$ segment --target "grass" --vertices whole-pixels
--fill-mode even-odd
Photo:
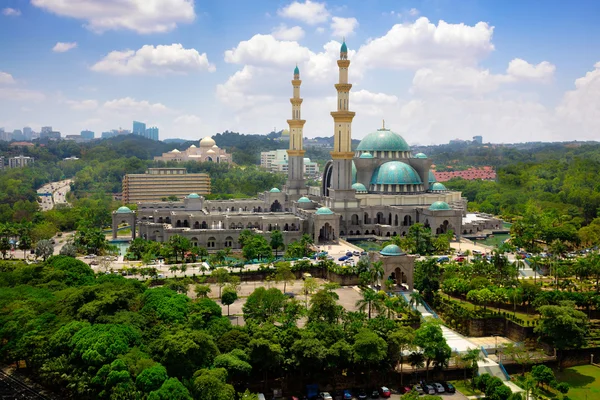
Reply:
[[[502,308],[500,308],[500,312],[505,312],[508,314],[513,315],[518,318],[522,319],[524,321],[532,321],[540,319],[537,315],[532,315],[519,312],[513,313],[513,311]],[[451,296],[450,295],[450,299],[454,300],[461,303],[461,305],[470,310],[482,310],[484,306],[476,306],[468,301],[464,300]],[[487,310],[488,313],[494,312],[498,311],[497,307],[492,306],[488,305]],[[444,293],[443,296],[448,297],[448,294]]]
[[[559,382],[567,382],[571,387],[568,393],[568,397],[572,400],[585,400],[600,399],[600,368],[592,365],[584,365],[566,369],[561,372],[555,372],[556,377]]]
[[[450,381],[450,382],[456,389],[458,391],[464,395],[467,396],[473,396],[482,394],[479,390],[471,388],[470,383],[468,380],[466,383],[462,380],[458,380],[456,381]]]

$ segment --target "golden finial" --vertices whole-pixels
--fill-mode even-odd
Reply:
[[[382,129],[385,130],[385,121],[383,118],[382,122],[383,120]]]

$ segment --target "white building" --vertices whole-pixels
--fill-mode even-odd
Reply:
[[[9,165],[8,163],[9,168],[17,168],[24,167],[34,162],[34,158],[25,156],[16,156],[18,157],[13,157],[9,158]]]
[[[192,145],[187,149],[182,151],[175,149],[160,156],[155,156],[153,160],[160,161],[170,161],[183,162],[190,161],[205,162],[228,163],[232,160],[230,156],[225,149],[219,148],[211,137],[207,136],[199,141],[199,147]]]
[[[281,150],[276,150],[261,152],[261,167],[271,171],[274,164],[276,164],[282,161],[286,161],[287,163],[288,157],[286,148]]]

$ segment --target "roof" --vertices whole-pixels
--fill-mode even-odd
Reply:
[[[316,212],[317,215],[330,215],[335,214],[327,207],[320,207]]]
[[[302,196],[304,197],[302,197],[298,199],[298,203],[311,203],[311,200],[309,198]]]
[[[373,155],[371,153],[367,152],[363,153],[359,156],[359,158],[364,159],[372,159],[373,157]]]
[[[436,182],[431,185],[430,190],[435,191],[446,191],[447,189],[442,183]]]
[[[414,155],[415,158],[425,159],[428,157],[423,153],[421,152]]]
[[[451,210],[451,208],[448,204],[448,203],[441,201],[435,201],[429,208],[429,210],[433,211],[450,210]]]
[[[217,143],[209,136],[207,136],[200,140],[200,147],[211,147],[215,145]]]
[[[197,199],[201,197],[196,193],[192,193],[187,196],[188,199]]]
[[[352,189],[353,189],[357,192],[361,193],[362,192],[366,193],[367,191],[366,187],[361,183],[355,183],[352,185]]]
[[[431,184],[437,182],[436,177],[433,171],[431,170],[430,169],[428,177],[429,179],[429,183]]]
[[[273,188],[269,191],[272,193],[280,193],[280,190],[277,188]]]
[[[116,213],[132,213],[132,210],[129,208],[125,206],[120,206],[116,211]]]
[[[378,129],[377,131],[367,134],[357,147],[357,150],[362,151],[410,151],[410,147],[402,136],[388,129]]]
[[[340,51],[342,53],[347,53],[348,51],[347,46],[345,42],[345,40],[344,40],[341,46]]]
[[[294,70],[294,75],[299,75],[300,72],[298,67],[297,64]]]
[[[398,161],[391,161],[383,164],[374,170],[371,180],[371,184],[421,184],[422,182],[417,172],[408,164]]]
[[[400,256],[405,254],[400,248],[399,246],[392,244],[385,246],[380,252],[381,255],[388,256]]]

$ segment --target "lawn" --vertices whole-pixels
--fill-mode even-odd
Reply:
[[[566,369],[561,372],[556,372],[556,377],[559,382],[567,382],[571,387],[568,393],[568,397],[572,400],[585,400],[600,399],[600,367],[596,367],[592,365],[584,365]]]
[[[515,312],[502,308],[501,307],[500,311],[511,315],[515,315],[516,318],[520,318],[524,321],[529,321],[531,322],[540,318],[534,314],[527,314],[520,312],[513,313]],[[449,295],[444,292],[444,296],[461,303],[461,305],[468,309],[473,310],[482,310],[484,306],[477,306],[469,302]],[[499,310],[495,307],[488,304],[487,311],[489,313]]]
[[[456,381],[452,381],[450,382],[456,389],[458,391],[464,395],[467,396],[473,396],[482,394],[481,392],[476,389],[472,389],[470,385],[470,381],[468,380],[465,384],[465,380],[458,380]]]

